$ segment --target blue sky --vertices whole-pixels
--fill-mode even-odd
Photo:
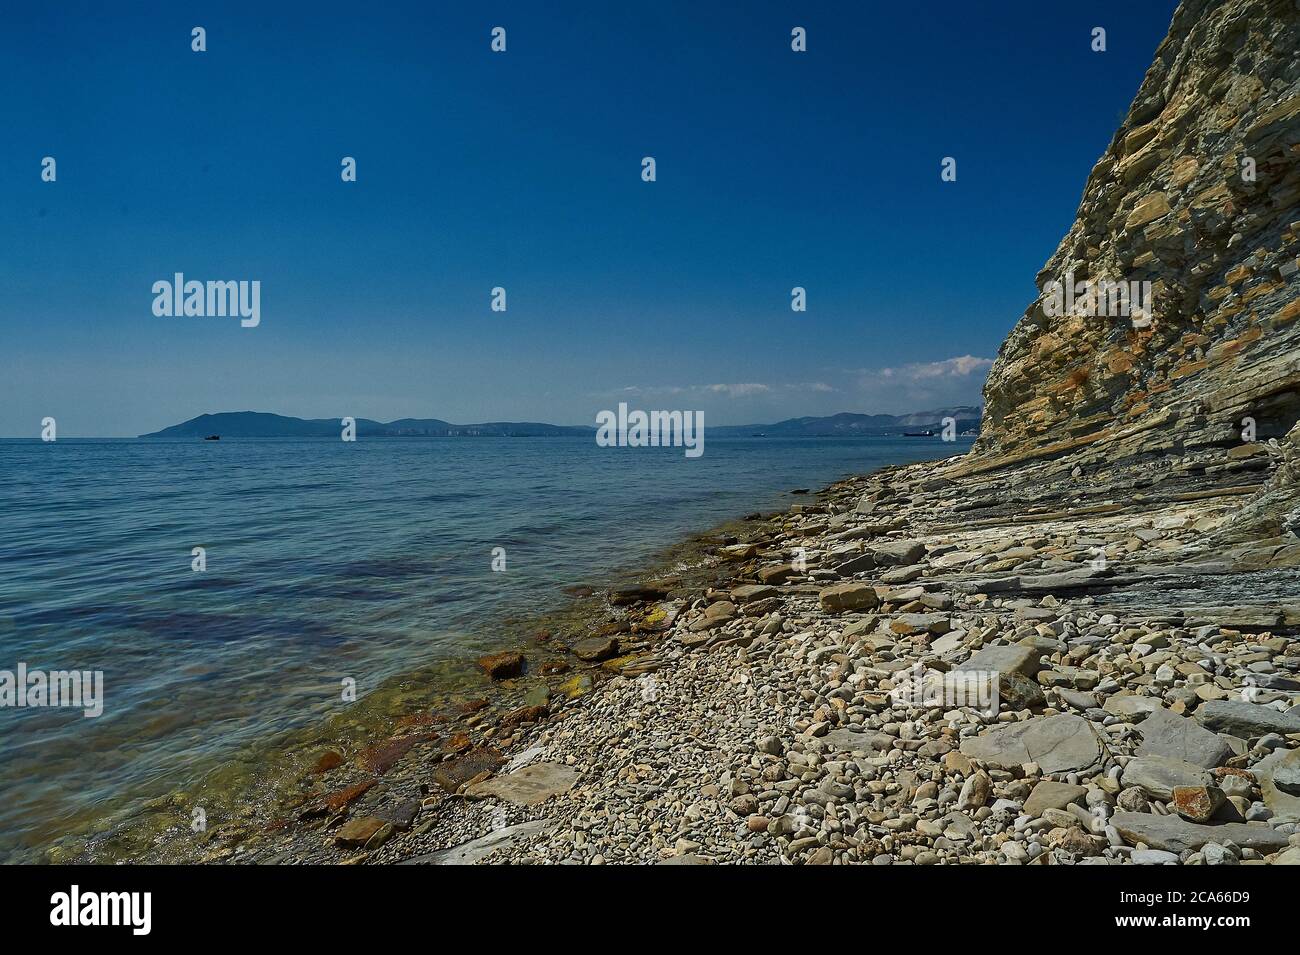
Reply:
[[[0,435],[36,436],[42,416],[56,416],[61,435],[136,435],[206,412],[255,409],[295,415],[591,422],[621,399],[637,407],[704,410],[708,424],[747,423],[838,411],[901,412],[976,400],[987,363],[1034,293],[1033,279],[1071,222],[1087,175],[1128,107],[1173,12],[1171,2],[759,3],[207,4],[24,4],[8,12],[0,51]],[[151,284],[178,271],[193,279],[261,281],[261,325],[247,329],[227,317],[155,317]],[[790,51],[791,27],[807,28],[808,53]],[[190,29],[206,27],[208,52],[191,52]],[[341,157],[356,157],[358,181],[340,181]],[[942,157],[957,158],[957,182],[940,182]],[[791,312],[790,289],[807,288],[808,311]],[[493,26],[507,29],[507,52],[488,49]],[[1092,27],[1107,28],[1107,52],[1091,52]],[[56,157],[57,182],[40,181],[42,157]],[[657,182],[641,181],[641,157],[656,157]],[[490,311],[492,287],[507,289],[507,312]]]

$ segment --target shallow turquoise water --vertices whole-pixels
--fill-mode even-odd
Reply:
[[[395,674],[492,644],[494,619],[563,601],[560,586],[580,582],[608,583],[683,537],[726,519],[791,502],[788,492],[890,464],[960,453],[970,444],[896,438],[708,440],[704,456],[688,460],[679,448],[599,448],[591,438],[365,439],[264,439],[211,442],[118,440],[0,441],[0,668],[104,670],[105,710],[93,720],[73,710],[0,708],[0,856],[47,841],[65,820],[129,792],[161,791],[183,785],[195,756],[230,753],[255,739],[314,720],[338,698],[340,679],[353,677],[361,694]],[[207,550],[207,571],[191,570],[191,549]],[[491,570],[495,547],[505,548],[506,571]]]

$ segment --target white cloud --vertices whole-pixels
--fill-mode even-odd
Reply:
[[[908,364],[897,368],[885,368],[874,371],[867,370],[860,373],[863,380],[878,377],[892,380],[919,381],[947,378],[965,378],[977,372],[987,370],[992,364],[994,360],[970,355],[965,355],[940,361]]]
[[[732,398],[744,397],[771,392],[771,387],[765,384],[757,383],[741,383],[737,384],[711,384],[703,387],[706,391],[717,394],[724,394]]]

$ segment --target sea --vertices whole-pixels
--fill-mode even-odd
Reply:
[[[0,706],[0,861],[35,858],[46,845],[94,819],[184,788],[215,763],[265,737],[320,721],[350,680],[358,696],[404,672],[501,648],[501,621],[564,602],[570,585],[606,586],[628,581],[657,554],[685,537],[752,512],[783,507],[800,500],[789,493],[891,465],[964,453],[971,441],[900,437],[783,438],[709,438],[703,457],[687,458],[681,448],[600,448],[590,437],[297,439],[120,439],[0,440],[0,670],[101,672],[102,714],[70,708]]]

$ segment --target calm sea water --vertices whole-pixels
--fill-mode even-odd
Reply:
[[[59,836],[68,821],[104,807],[185,786],[198,758],[229,753],[259,737],[321,718],[318,702],[351,675],[362,693],[394,674],[493,645],[491,621],[563,601],[560,586],[580,582],[609,583],[683,537],[724,520],[790,502],[788,492],[890,464],[958,453],[970,444],[899,438],[847,439],[708,439],[704,456],[687,460],[680,449],[609,449],[584,438],[442,439],[149,441],[119,440],[0,441],[0,669],[103,670],[105,713],[94,720],[70,710],[0,708],[0,858]],[[207,571],[191,570],[191,549],[206,547]],[[492,572],[492,550],[505,547],[506,572]]]

